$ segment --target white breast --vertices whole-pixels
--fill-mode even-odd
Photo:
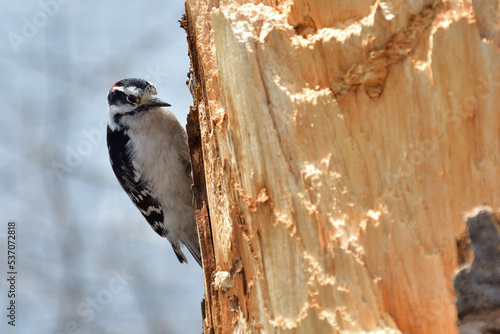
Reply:
[[[133,160],[141,169],[143,178],[149,183],[152,193],[158,200],[162,206],[165,226],[170,232],[170,237],[183,241],[193,237],[184,234],[192,234],[193,229],[196,232],[192,191],[191,187],[192,181],[190,175],[186,173],[184,162],[189,161],[189,155],[185,131],[172,112],[165,108],[156,108],[139,115],[130,116],[124,123],[130,127],[127,132],[131,139]]]

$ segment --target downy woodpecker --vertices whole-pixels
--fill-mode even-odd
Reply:
[[[156,89],[150,82],[140,79],[131,78],[118,81],[111,88],[108,94],[108,110],[109,122],[107,128],[107,144],[112,168],[120,184],[155,232],[169,240],[180,263],[188,261],[181,250],[181,245],[185,245],[201,267],[201,259],[191,184],[192,184],[191,168],[185,129],[181,125],[172,112],[168,109],[170,105],[158,98]]]

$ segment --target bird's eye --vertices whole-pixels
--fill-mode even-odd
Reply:
[[[131,104],[136,104],[139,100],[139,98],[137,96],[133,95],[127,95],[126,100]]]

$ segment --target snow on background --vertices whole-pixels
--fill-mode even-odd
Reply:
[[[202,331],[200,302],[203,296],[202,271],[191,257],[188,265],[179,264],[168,242],[155,234],[120,187],[109,165],[105,140],[106,94],[115,81],[128,77],[140,77],[153,81],[161,98],[170,103],[181,123],[186,124],[186,115],[192,100],[185,83],[189,63],[185,33],[178,24],[184,10],[184,1],[164,1],[28,0],[18,1],[8,0],[3,2],[0,14],[0,103],[0,259],[0,333],[198,333]],[[16,327],[9,326],[7,316],[7,222],[16,221]]]

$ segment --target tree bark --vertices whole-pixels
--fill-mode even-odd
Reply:
[[[457,315],[452,279],[460,264],[456,241],[465,228],[462,213],[481,203],[499,206],[500,120],[500,61],[499,4],[493,0],[441,1],[234,0],[187,0],[182,26],[187,30],[192,65],[194,105],[188,118],[188,134],[192,158],[205,279],[206,294],[203,309],[205,333],[333,333],[383,330],[390,333],[457,333]]]

